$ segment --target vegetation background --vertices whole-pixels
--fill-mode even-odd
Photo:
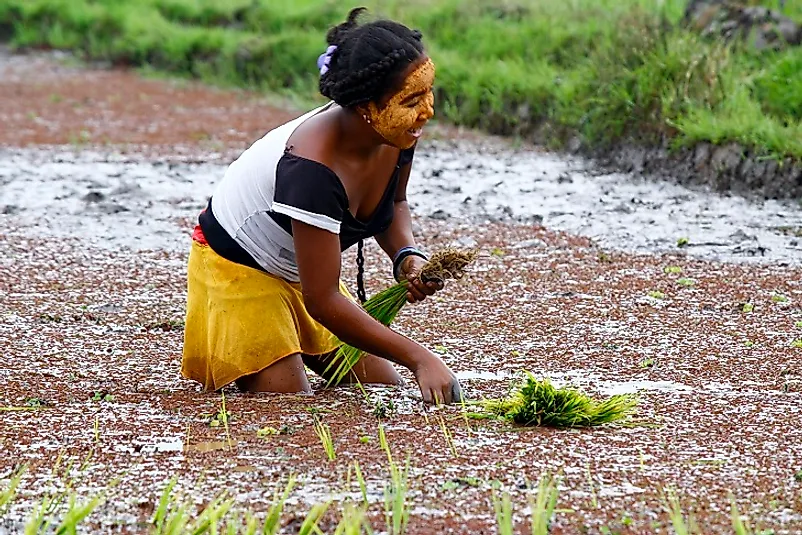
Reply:
[[[587,146],[598,147],[625,139],[649,143],[670,139],[673,147],[701,142],[738,142],[761,156],[802,159],[802,49],[757,51],[747,43],[727,45],[684,29],[680,23],[688,0],[372,0],[363,2],[375,16],[395,18],[422,31],[429,50],[438,65],[437,93],[439,118],[457,124],[480,128],[492,133],[533,137],[558,146],[578,136]],[[316,58],[325,48],[325,30],[344,19],[354,0],[0,0],[0,37],[15,47],[49,47],[76,51],[85,58],[154,69],[228,85],[242,86],[290,95],[304,106],[318,100]],[[789,2],[782,8],[785,15],[802,22],[802,2]],[[778,0],[756,2],[776,9]]]

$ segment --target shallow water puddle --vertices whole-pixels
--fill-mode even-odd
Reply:
[[[141,453],[152,453],[175,452],[184,452],[184,443],[182,437],[168,437],[166,438],[157,440],[156,442],[144,444],[141,448]]]
[[[547,373],[541,374],[535,373],[536,377],[548,379],[557,387],[572,387],[580,389],[591,388],[606,396],[629,394],[633,394],[644,391],[679,393],[684,394],[701,391],[723,394],[736,392],[732,385],[719,382],[707,382],[704,388],[698,388],[673,381],[641,379],[618,381],[603,379],[598,373],[585,370],[574,370],[564,373]],[[516,382],[523,377],[523,371],[516,372],[463,371],[455,373],[460,381],[475,380],[488,380],[495,381]]]
[[[230,441],[208,441],[192,443],[188,444],[185,448],[185,452],[198,452],[202,453],[214,451],[234,449],[238,441],[232,440]]]
[[[459,381],[478,380],[507,380],[518,374],[510,372],[471,371],[461,371],[455,373]]]
[[[777,229],[802,227],[802,209],[793,203],[752,201],[619,174],[597,174],[587,161],[532,150],[522,151],[431,141],[418,151],[410,185],[410,202],[415,214],[431,218],[539,222],[547,227],[593,238],[604,246],[623,250],[676,252],[679,238],[688,239],[688,245],[681,250],[692,255],[715,259],[781,261],[798,264],[802,261],[802,238]],[[0,152],[0,219],[30,225],[43,235],[82,237],[101,247],[144,249],[185,249],[188,231],[226,169],[222,164],[146,162],[97,153],[3,148]],[[514,247],[518,254],[543,246],[536,240],[528,240]]]

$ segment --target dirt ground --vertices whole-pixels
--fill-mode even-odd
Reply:
[[[347,473],[357,459],[367,479],[371,518],[376,531],[384,531],[383,490],[388,479],[387,461],[377,442],[378,423],[384,425],[395,458],[410,462],[410,533],[495,533],[492,493],[511,492],[518,532],[528,532],[528,487],[545,471],[561,474],[560,496],[552,533],[668,533],[671,526],[662,496],[672,488],[706,533],[731,533],[730,496],[756,529],[792,534],[802,532],[802,347],[792,347],[802,336],[802,270],[778,265],[734,265],[666,255],[631,255],[602,249],[593,242],[538,226],[416,218],[422,244],[432,250],[470,236],[483,251],[470,275],[434,299],[401,312],[396,328],[443,354],[472,399],[503,395],[520,369],[599,395],[640,392],[635,424],[582,430],[518,429],[502,423],[465,419],[461,407],[424,408],[409,374],[403,388],[368,387],[369,400],[355,388],[324,389],[318,379],[314,396],[247,395],[224,389],[230,427],[209,425],[222,403],[222,394],[205,393],[179,375],[185,293],[185,252],[97,247],[78,236],[55,239],[38,235],[35,228],[0,214],[0,407],[25,409],[0,411],[0,482],[21,464],[29,465],[16,500],[0,522],[0,533],[15,533],[46,493],[69,486],[86,498],[105,489],[108,498],[85,523],[92,532],[143,533],[169,478],[199,507],[226,490],[240,507],[262,513],[291,473],[299,478],[284,516],[285,532],[294,533],[311,506],[333,498],[336,502],[320,527],[328,533],[338,521],[338,504],[361,493]],[[272,108],[258,95],[140,77],[130,72],[84,69],[40,55],[11,57],[0,69],[0,144],[6,147],[45,147],[66,144],[77,150],[128,150],[144,158],[225,159],[294,113]],[[389,264],[373,243],[367,249],[369,293],[389,285]],[[312,425],[316,416],[331,428],[337,458],[329,462]],[[353,281],[353,255],[348,252],[346,280]],[[189,233],[192,214],[174,232]],[[276,436],[257,433],[268,426],[280,431]],[[682,273],[665,273],[666,266],[679,266]]]

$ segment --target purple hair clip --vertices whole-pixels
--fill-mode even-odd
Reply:
[[[331,59],[332,56],[337,47],[336,45],[331,45],[327,47],[326,52],[320,55],[317,61],[317,65],[320,71],[320,75],[323,76],[328,72]]]

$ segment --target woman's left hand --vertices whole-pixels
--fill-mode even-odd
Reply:
[[[426,296],[431,296],[437,291],[443,289],[443,282],[423,282],[419,277],[420,271],[427,261],[419,256],[411,255],[402,261],[399,271],[402,281],[407,281],[408,292],[407,293],[407,302],[412,303],[424,300]]]

